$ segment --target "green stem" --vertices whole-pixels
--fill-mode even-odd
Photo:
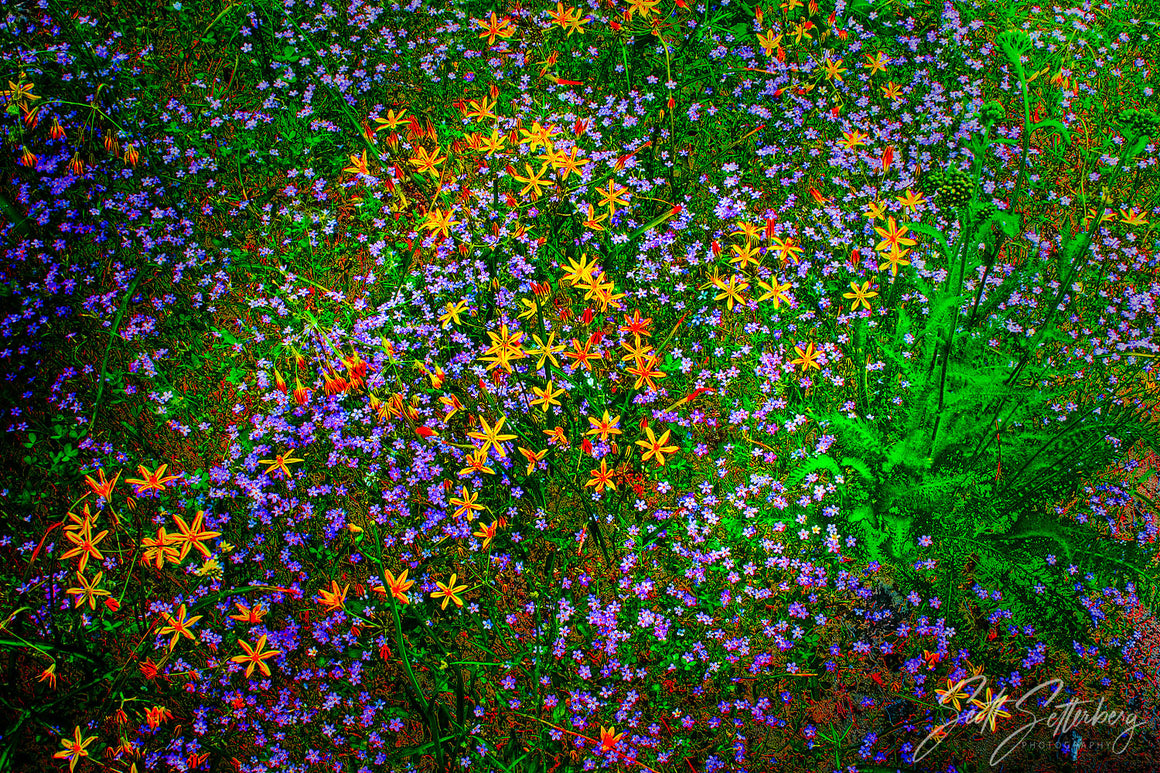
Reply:
[[[1022,190],[1026,173],[1027,159],[1029,151],[1029,138],[1032,130],[1026,79],[1022,66],[1017,63],[1017,72],[1020,80],[1024,117],[1024,125],[1022,133],[1022,140],[1020,164],[1016,186],[1011,199],[1011,210],[1013,211],[1016,204],[1019,200]]]
[[[102,401],[108,361],[114,338],[117,334],[122,319],[129,303],[142,279],[144,272],[139,270],[121,303],[109,333],[109,341],[106,346],[98,379],[98,389],[89,426],[91,432],[95,427],[95,423]]]
[[[436,751],[437,767],[440,771],[443,767],[443,756],[439,728],[431,712],[430,702],[426,700],[411,665],[403,636],[397,602],[392,595],[390,600],[395,630],[396,644],[400,651],[400,657],[406,673],[419,701],[431,732]]]

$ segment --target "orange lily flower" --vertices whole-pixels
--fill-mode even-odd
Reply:
[[[78,566],[78,571],[83,571],[90,556],[98,561],[103,561],[103,556],[97,546],[109,532],[103,530],[94,537],[91,533],[92,522],[87,517],[79,530],[66,532],[66,539],[76,545],[61,556],[63,560],[80,555],[80,560]]]
[[[676,446],[668,446],[664,445],[670,440],[671,430],[666,430],[660,438],[656,437],[651,426],[644,428],[649,440],[639,440],[634,443],[641,446],[643,450],[643,460],[647,462],[650,458],[655,457],[661,467],[665,464],[664,454],[672,454],[680,449]]]
[[[344,172],[367,175],[369,175],[367,164],[367,151],[363,150],[361,157],[351,154],[350,159],[351,165],[343,169]]]
[[[161,569],[165,562],[179,563],[181,559],[176,543],[175,535],[168,535],[164,527],[159,527],[156,538],[147,537],[142,540],[143,554],[142,559],[143,563],[154,563],[157,569]]]
[[[440,590],[431,593],[431,597],[435,599],[442,598],[441,609],[446,609],[448,601],[453,601],[457,607],[462,607],[464,602],[458,595],[469,587],[465,585],[456,586],[457,574],[452,574],[447,584],[437,581],[436,584]]]
[[[98,471],[99,481],[90,476],[85,476],[85,481],[97,496],[104,497],[106,501],[111,502],[112,494],[112,490],[120,476],[120,470],[111,481],[106,480],[105,470],[101,467]]]
[[[194,517],[192,525],[188,525],[178,514],[174,516],[180,534],[170,536],[172,541],[181,546],[178,561],[184,560],[190,549],[194,548],[206,558],[210,558],[210,551],[201,543],[218,536],[222,533],[203,529],[202,522],[205,514],[203,510],[198,510]]]
[[[600,734],[601,750],[606,751],[610,750],[622,739],[625,734],[624,732],[617,734],[614,726],[606,728],[602,726]]]
[[[154,490],[163,491],[167,483],[179,478],[179,475],[164,476],[168,464],[162,464],[156,471],[150,472],[144,465],[139,465],[138,470],[143,478],[126,478],[126,482],[135,486],[135,494],[139,497],[142,493]]]
[[[267,612],[260,603],[255,604],[253,608],[249,608],[239,602],[234,602],[238,610],[238,614],[232,615],[229,618],[242,622],[250,624],[256,624],[260,623],[262,618]]]
[[[389,590],[392,596],[404,604],[409,604],[409,598],[406,593],[416,580],[407,580],[408,569],[404,569],[396,578],[389,570],[384,570],[384,579],[387,587],[379,586],[376,590]]]
[[[591,478],[585,485],[585,487],[594,486],[597,493],[601,493],[606,486],[615,491],[616,487],[612,480],[612,473],[607,469],[606,460],[601,459],[601,464],[599,469],[594,469],[590,472]]]
[[[331,580],[331,591],[319,591],[317,600],[324,605],[327,612],[334,611],[345,608],[345,598],[350,586],[349,582],[345,587],[340,590],[336,581]]]
[[[283,652],[274,650],[262,651],[267,641],[267,637],[264,633],[253,647],[243,640],[239,640],[238,643],[246,654],[230,657],[231,662],[240,663],[249,663],[245,672],[245,677],[249,680],[256,666],[263,675],[269,677],[271,673],[270,669],[264,661]]]
[[[486,550],[496,535],[497,523],[495,522],[489,525],[481,523],[480,530],[472,534],[482,540],[482,548]]]
[[[179,639],[182,635],[192,641],[196,641],[191,631],[192,625],[201,619],[201,615],[186,619],[186,604],[181,604],[174,617],[162,612],[161,617],[167,624],[158,630],[158,635],[173,634],[168,647],[171,652]]]
[[[281,470],[287,478],[291,477],[289,469],[287,465],[291,463],[295,463],[304,461],[304,459],[293,457],[293,449],[291,448],[284,454],[279,454],[272,460],[267,459],[259,460],[259,464],[266,464],[271,466],[266,471],[267,476],[275,470]]]
[[[97,736],[93,736],[86,739],[82,737],[80,726],[76,726],[74,732],[74,737],[70,739],[66,737],[62,739],[61,743],[65,747],[63,751],[59,751],[54,754],[54,758],[63,759],[69,759],[69,767],[70,773],[75,770],[77,762],[83,757],[89,756],[86,749],[93,741],[97,740]]]

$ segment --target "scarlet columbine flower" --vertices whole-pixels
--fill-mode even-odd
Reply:
[[[327,395],[331,395],[345,393],[351,385],[345,378],[340,375],[327,373],[323,372],[324,386],[324,391]]]
[[[279,370],[275,366],[275,388],[283,394],[288,394],[288,386]]]
[[[301,384],[300,380],[296,377],[296,387],[293,393],[294,401],[300,406],[304,406],[309,398],[309,391]]]
[[[140,666],[140,670],[143,676],[148,680],[152,680],[157,676],[158,672],[157,664],[154,663],[151,658],[147,658]]]
[[[49,685],[51,689],[56,689],[56,681],[57,677],[56,672],[56,664],[55,662],[46,667],[38,679],[38,682],[43,682],[48,681]]]
[[[22,146],[23,151],[19,161],[24,166],[30,168],[34,168],[39,158],[26,147]]]
[[[354,352],[351,357],[344,359],[344,364],[346,365],[351,387],[356,388],[363,383],[368,367],[367,363],[362,360],[358,352]]]
[[[23,117],[23,121],[26,127],[31,130],[37,127],[39,121],[38,108],[29,109],[26,107],[22,107]]]
[[[115,155],[119,154],[120,150],[119,143],[111,130],[106,132],[103,142],[103,144],[107,152]]]
[[[56,117],[54,117],[50,131],[50,137],[54,140],[66,139],[66,133]]]
[[[69,170],[78,176],[82,174],[84,170],[84,163],[80,158],[77,152],[73,157],[68,166]]]
[[[123,156],[123,160],[131,166],[135,168],[139,160],[139,153],[133,145],[126,145]]]
[[[173,715],[167,708],[160,706],[155,706],[146,711],[146,720],[151,729],[156,729],[160,724],[168,719],[172,719]]]

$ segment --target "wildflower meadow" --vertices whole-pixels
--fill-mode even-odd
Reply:
[[[312,773],[638,771],[652,772],[1160,771],[1160,415],[1158,81],[1160,6],[1150,0],[945,0],[414,0],[14,0],[0,8],[0,463],[0,771]]]

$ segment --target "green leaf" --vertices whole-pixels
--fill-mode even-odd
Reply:
[[[836,476],[842,475],[838,462],[828,455],[823,456],[808,460],[796,468],[788,477],[786,483],[787,486],[795,486],[802,482],[807,475],[819,469],[825,469],[831,472]]]
[[[1045,119],[1032,125],[1029,130],[1033,131],[1039,128],[1056,128],[1069,146],[1071,143],[1070,131],[1059,121],[1055,119]]]
[[[906,228],[912,231],[926,235],[935,238],[942,249],[942,253],[944,257],[948,256],[950,251],[945,236],[942,231],[931,226],[920,223],[909,222],[901,224]]]
[[[848,467],[852,469],[868,481],[874,483],[874,478],[868,466],[860,459],[852,457],[844,457],[839,464],[843,467]]]

